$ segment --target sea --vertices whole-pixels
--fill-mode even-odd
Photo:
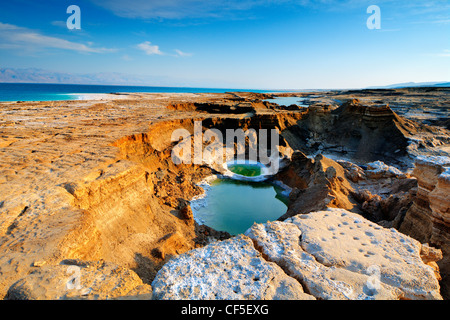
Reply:
[[[122,93],[138,92],[149,93],[156,93],[160,92],[169,93],[214,93],[237,92],[257,92],[261,93],[268,92],[274,92],[267,90],[243,89],[223,88],[168,87],[144,86],[105,85],[91,85],[69,84],[50,84],[28,83],[0,83],[0,101],[49,101],[72,100],[82,100],[85,94],[99,94]]]

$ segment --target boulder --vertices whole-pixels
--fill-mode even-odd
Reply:
[[[386,229],[363,218],[359,215],[342,209],[328,209],[330,210],[298,215],[284,221],[269,222],[265,224],[256,224],[246,232],[267,259],[276,262],[291,276],[296,278],[303,284],[305,291],[321,299],[442,299],[439,292],[440,287],[432,267],[424,263],[421,258],[421,243],[393,229]],[[433,259],[433,255],[429,254],[427,259]]]
[[[368,178],[373,179],[383,179],[390,178],[403,179],[407,177],[403,172],[396,168],[392,166],[386,165],[384,162],[380,161],[375,161],[367,164],[367,169],[365,172],[365,174]]]
[[[345,170],[345,174],[346,178],[353,182],[358,183],[358,182],[366,179],[365,170],[358,166],[359,165],[354,164],[351,162],[343,160],[337,160],[336,162],[342,166]]]
[[[154,299],[175,300],[225,300],[246,299],[269,300],[314,299],[314,297],[305,293],[300,283],[293,278],[288,276],[277,264],[265,260],[260,252],[255,249],[251,240],[242,234],[227,240],[215,242],[204,247],[189,251],[170,260],[158,273],[152,283]]]
[[[367,300],[416,299],[442,300],[439,290],[438,275],[434,262],[441,257],[438,251],[392,229],[387,229],[369,221],[357,214],[341,209],[328,209],[330,210],[297,215],[284,221],[276,221],[263,224],[254,224],[246,233],[224,241],[219,241],[172,258],[157,274],[152,284],[154,299],[313,299]]]

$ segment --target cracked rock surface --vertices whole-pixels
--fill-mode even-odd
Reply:
[[[263,224],[255,224],[243,235],[221,242],[217,242],[181,255],[171,260],[160,270],[152,284],[154,294],[153,298],[160,299],[301,299],[307,298],[328,299],[442,299],[439,292],[439,284],[432,267],[423,262],[421,256],[421,243],[392,229],[387,229],[369,221],[358,215],[342,209],[330,209],[296,216],[282,222],[276,221]]]
[[[311,295],[304,293],[303,289],[299,282],[286,274],[277,264],[265,260],[260,252],[255,249],[251,240],[242,234],[227,240],[210,244],[202,248],[192,250],[174,258],[161,269],[152,283],[154,299],[180,300],[184,299],[195,300],[239,300],[243,299],[266,300],[310,300],[315,298]]]

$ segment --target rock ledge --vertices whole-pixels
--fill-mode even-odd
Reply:
[[[169,261],[158,273],[152,284],[154,299],[352,299],[372,300],[377,299],[441,299],[439,284],[433,268],[423,262],[431,263],[434,257],[440,257],[434,250],[422,261],[421,252],[431,252],[428,246],[424,247],[417,241],[392,229],[386,229],[365,219],[359,215],[342,209],[328,209],[330,210],[298,215],[286,220],[255,224],[243,235],[187,252]]]

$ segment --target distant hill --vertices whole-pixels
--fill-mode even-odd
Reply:
[[[170,77],[158,76],[133,75],[114,72],[109,72],[85,74],[80,74],[57,72],[35,68],[5,68],[0,68],[0,83],[49,83],[72,84],[88,84],[93,85],[97,84],[108,85],[164,86],[202,86],[202,80],[198,80],[200,83],[187,83],[181,79],[175,79]],[[450,87],[450,82],[444,82],[423,82],[419,83],[413,82],[394,84],[383,86],[371,86],[364,89],[389,89],[411,87]],[[280,90],[283,91],[293,91],[291,90]],[[307,90],[317,90],[313,88]],[[216,85],[212,83],[215,86],[221,86],[218,84]]]
[[[450,82],[444,82],[440,81],[442,82],[419,82],[421,83],[411,82],[394,84],[383,86],[374,86],[368,87],[365,89],[393,89],[397,88],[418,87],[450,87]]]
[[[0,68],[0,83],[45,83],[68,84],[81,84],[94,85],[98,84],[103,85],[128,85],[145,86],[149,85],[160,86],[172,86],[175,81],[168,77],[152,76],[132,75],[120,73],[110,72],[86,74],[77,74],[58,72],[35,68]],[[183,85],[182,83],[178,85]]]
[[[34,68],[17,69],[9,68],[0,68],[0,82],[7,83],[67,83],[82,84],[80,83],[92,84],[96,80],[89,76],[83,75],[73,75],[64,73],[56,72],[50,72],[45,70]]]
[[[450,82],[447,82],[443,83],[437,84],[434,86],[441,87],[450,87]]]

